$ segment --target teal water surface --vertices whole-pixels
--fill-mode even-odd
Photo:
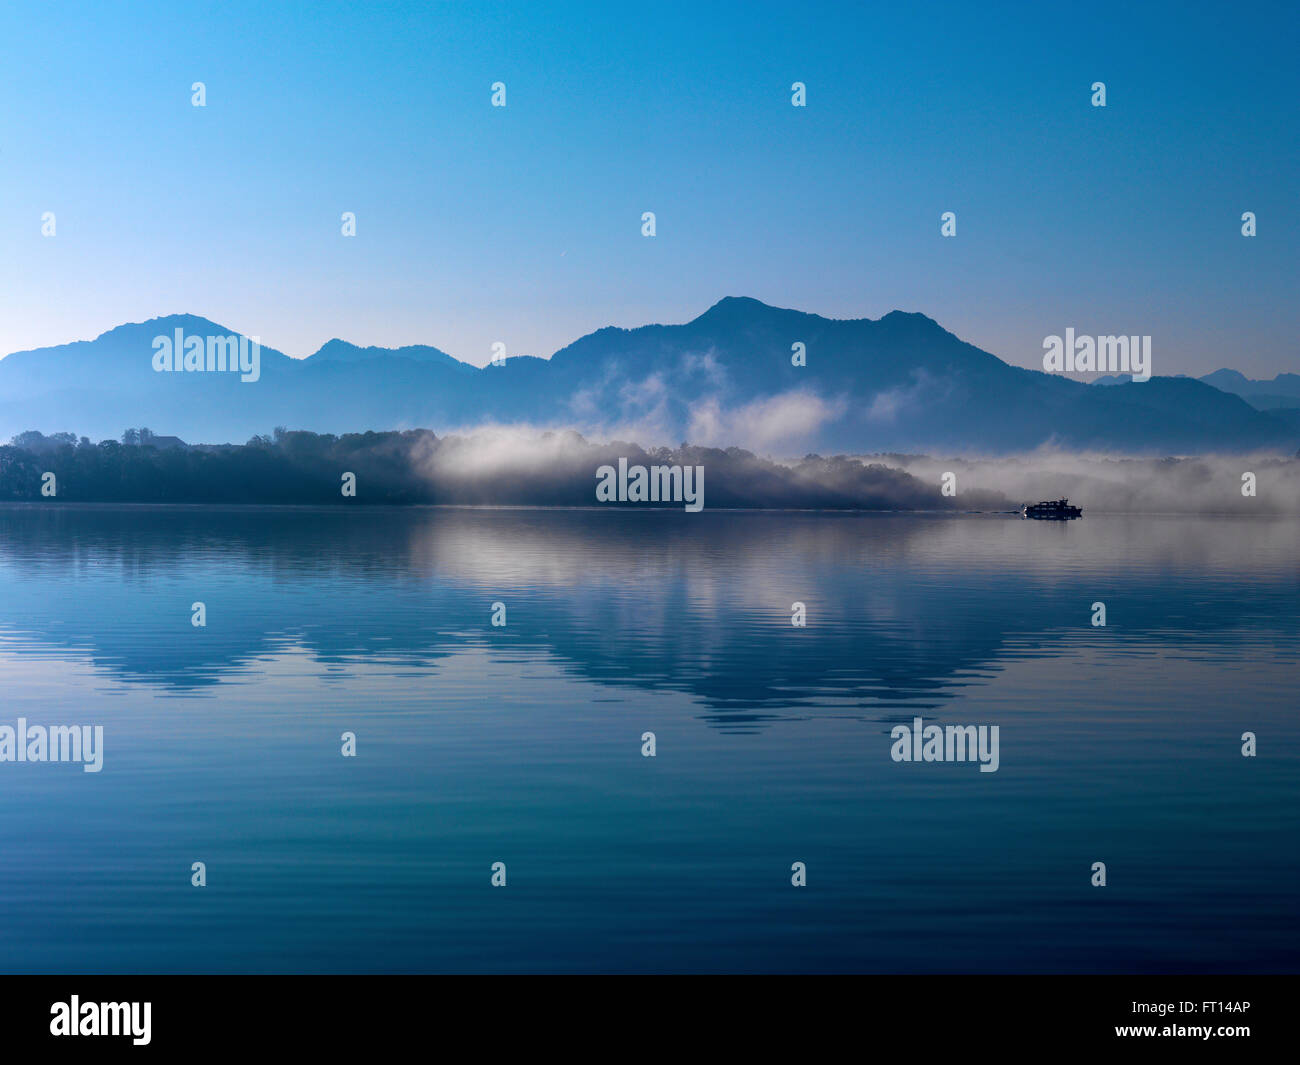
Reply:
[[[1294,972],[1300,959],[1300,700],[1300,566],[1294,522],[1091,515],[1067,525],[984,516],[599,511],[2,506],[0,519],[0,723],[103,725],[103,771],[66,764],[0,762],[0,972],[792,971],[945,972]],[[913,722],[999,726],[1000,767],[892,761],[890,728]],[[356,733],[356,758],[341,756],[343,732]],[[191,886],[193,862],[206,863],[207,886]],[[806,863],[807,887],[792,886],[792,863]],[[506,863],[506,887],[491,886],[493,862]],[[1241,756],[1245,731],[1257,735],[1257,757]],[[1091,885],[1093,862],[1106,863],[1106,887]],[[642,757],[644,732],[656,733],[657,756]],[[205,603],[206,627],[191,625],[192,603]],[[793,603],[806,604],[807,626],[791,625]],[[1107,626],[1092,625],[1095,602],[1106,603]]]

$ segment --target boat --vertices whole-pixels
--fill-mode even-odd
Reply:
[[[1043,520],[1069,520],[1081,517],[1082,513],[1082,508],[1068,504],[1068,499],[1063,498],[1059,500],[1041,502],[1034,504],[1025,504],[1021,510],[1021,517]]]

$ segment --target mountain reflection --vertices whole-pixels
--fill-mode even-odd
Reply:
[[[1052,655],[1078,642],[1117,650],[1207,635],[1231,643],[1233,630],[1295,629],[1297,576],[1288,522],[1100,518],[1058,526],[993,517],[785,513],[396,509],[76,508],[0,507],[0,637],[19,654],[78,651],[119,682],[190,693],[260,669],[266,658],[297,648],[345,681],[351,668],[382,661],[438,675],[445,659],[467,650],[546,656],[576,678],[612,687],[683,691],[699,701],[706,721],[734,727],[827,712],[886,720],[931,710],[1015,657]],[[508,625],[493,629],[488,620],[493,601],[506,603]],[[1107,603],[1108,628],[1090,626],[1092,602]],[[190,606],[206,603],[207,628],[191,627]],[[790,625],[794,602],[806,604],[807,627]]]

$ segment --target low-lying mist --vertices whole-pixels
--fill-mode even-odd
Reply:
[[[1066,497],[1089,512],[1144,513],[1220,513],[1282,516],[1300,514],[1300,458],[1270,453],[1159,458],[1130,458],[1042,449],[1030,453],[983,459],[941,459],[928,456],[878,455],[864,457],[864,461],[881,462],[912,474],[925,483],[937,483],[944,472],[956,473],[958,496],[995,494],[1019,503]]]
[[[921,455],[884,454],[775,460],[739,448],[690,445],[650,448],[619,439],[591,440],[571,430],[543,430],[527,425],[492,425],[441,436],[425,429],[333,435],[280,429],[242,445],[185,445],[173,439],[128,434],[125,443],[26,433],[0,451],[0,499],[84,502],[138,502],[300,504],[424,504],[530,506],[596,506],[600,467],[693,467],[702,472],[705,508],[1009,511],[1023,503],[1066,496],[1090,513],[1220,513],[1280,516],[1300,513],[1300,459],[1274,454],[1148,459],[1042,450],[1011,457],[947,459]],[[681,507],[681,501],[617,505]],[[51,473],[58,493],[41,492]],[[355,495],[341,489],[350,476],[355,482]]]

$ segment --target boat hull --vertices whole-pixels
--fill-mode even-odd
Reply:
[[[1033,507],[1026,507],[1022,509],[1021,516],[1027,519],[1037,520],[1060,521],[1073,520],[1082,517],[1082,508],[1070,506],[1063,508],[1056,508],[1045,510]]]

